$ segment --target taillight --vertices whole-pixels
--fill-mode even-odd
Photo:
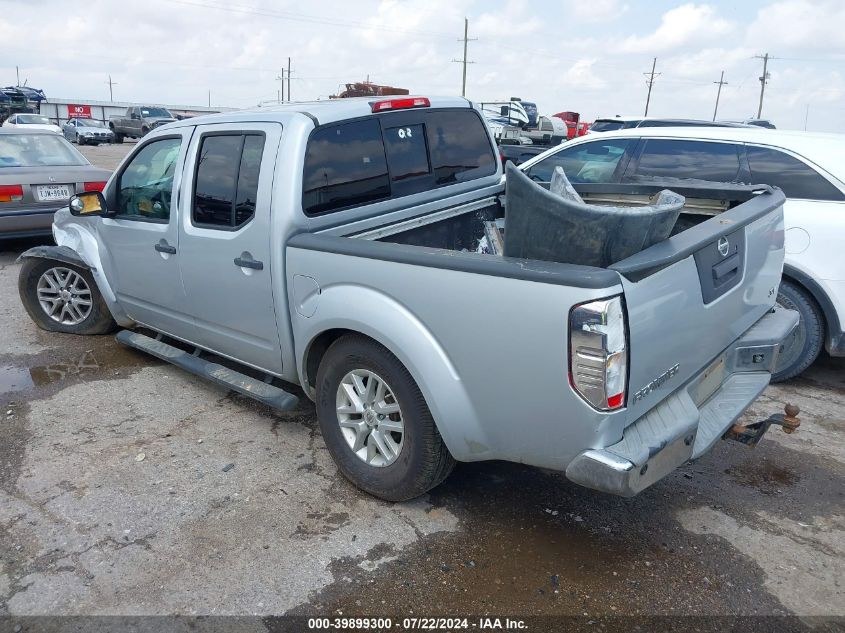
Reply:
[[[627,329],[625,309],[621,295],[574,306],[570,313],[569,324],[570,362],[569,375],[571,385],[581,397],[598,410],[607,411],[623,407],[625,403],[627,384]]]
[[[390,110],[407,109],[421,107],[430,107],[430,102],[428,98],[420,97],[393,99],[371,102],[371,111],[374,113]]]
[[[97,191],[98,192],[102,192],[104,189],[107,183],[106,181],[96,181],[94,182],[84,182],[84,186],[83,190],[87,192]]]
[[[21,201],[23,198],[23,190],[22,185],[0,185],[0,202],[12,202]]]

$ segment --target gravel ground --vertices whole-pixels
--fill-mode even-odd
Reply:
[[[288,415],[279,414],[115,343],[111,336],[84,338],[38,331],[18,300],[16,255],[33,243],[0,243],[0,572],[0,615],[296,614],[307,615],[577,615],[591,618],[625,615],[754,615],[845,616],[845,360],[823,357],[800,378],[768,389],[748,414],[750,420],[781,410],[787,401],[801,406],[802,427],[792,436],[773,429],[755,450],[727,441],[633,499],[611,498],[570,484],[563,475],[506,463],[461,464],[443,486],[415,501],[398,505],[378,501],[354,489],[339,475],[325,450],[310,402]],[[112,168],[131,144],[82,149],[97,164]]]

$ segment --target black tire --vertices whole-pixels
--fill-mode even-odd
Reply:
[[[146,127],[142,127],[141,132],[141,137],[145,136],[149,133],[149,129]]]
[[[778,291],[777,302],[780,306],[797,311],[799,315],[799,324],[781,346],[772,382],[781,382],[799,375],[816,360],[822,348],[825,330],[822,314],[814,299],[804,290],[790,281],[782,280]]]
[[[31,318],[40,328],[49,331],[85,335],[93,335],[104,334],[116,329],[116,325],[98,289],[90,271],[67,263],[41,258],[26,258],[19,273],[18,290],[24,307]],[[60,268],[69,269],[79,274],[85,281],[90,289],[92,305],[89,315],[78,324],[72,325],[58,322],[50,318],[41,305],[37,296],[37,284],[42,275],[52,268]]]
[[[316,383],[316,405],[318,418],[325,443],[342,474],[356,486],[377,497],[396,502],[414,498],[430,490],[442,482],[453,469],[455,462],[442,440],[422,393],[408,371],[397,358],[384,347],[371,339],[362,335],[353,334],[339,338],[328,349],[319,366]],[[337,391],[344,376],[355,368],[374,372],[389,384],[401,409],[404,426],[404,436],[401,451],[390,465],[378,467],[370,465],[354,453],[344,437],[340,428],[336,406]]]

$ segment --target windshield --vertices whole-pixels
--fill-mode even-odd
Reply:
[[[590,128],[590,132],[602,132],[613,131],[637,126],[637,122],[635,121],[609,120],[596,120]]]
[[[173,118],[171,113],[167,110],[163,108],[141,108],[141,115],[144,117],[162,117]]]
[[[17,124],[33,124],[50,125],[50,120],[45,116],[38,115],[32,114],[18,114],[17,117]]]
[[[91,127],[96,127],[100,128],[104,127],[102,123],[98,121],[90,119],[77,119],[78,126]]]
[[[58,166],[72,166],[89,165],[88,161],[80,154],[61,136],[50,134],[2,134],[0,138],[0,168],[9,167]]]

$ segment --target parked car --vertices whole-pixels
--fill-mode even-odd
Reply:
[[[109,127],[114,135],[115,143],[122,143],[125,137],[136,138],[141,138],[153,129],[178,120],[168,110],[162,107],[150,106],[133,106],[128,108],[124,116],[116,115],[109,118]]]
[[[512,162],[516,165],[519,165],[543,152],[544,152],[555,146],[548,145],[499,144],[499,153],[502,163]]]
[[[16,128],[28,130],[43,130],[55,133],[61,134],[63,130],[57,125],[51,123],[48,117],[42,115],[29,113],[19,113],[11,115],[3,124],[2,127],[7,128]]]
[[[823,346],[833,357],[845,355],[845,239],[845,136],[755,128],[711,128],[639,129],[605,133],[600,136],[572,141],[526,163],[522,167],[533,179],[549,180],[555,166],[560,165],[574,182],[615,183],[639,182],[652,178],[701,179],[777,186],[785,192],[786,258],[777,303],[799,311],[801,318],[800,325],[783,347],[774,380],[784,380],[800,374],[815,360]]]
[[[725,121],[712,121],[692,119],[681,119],[637,117],[621,117],[617,116],[610,118],[597,118],[590,127],[588,132],[606,132],[624,129],[648,127],[752,127],[744,123]]]
[[[57,209],[66,205],[69,198],[76,193],[102,190],[111,172],[93,166],[73,146],[60,136],[43,130],[31,130],[22,126],[15,128],[0,128],[0,238],[50,235],[54,214]]]
[[[740,123],[764,128],[769,129],[776,129],[776,127],[769,119],[765,119],[747,118],[749,119],[737,120],[725,120],[721,122],[728,123]]]
[[[405,500],[429,490],[447,476],[455,461],[502,459],[565,471],[571,481],[610,493],[631,496],[714,445],[767,385],[779,344],[798,321],[794,311],[773,309],[783,261],[782,192],[707,184],[687,197],[720,200],[734,208],[672,238],[607,267],[501,257],[475,250],[488,227],[502,216],[502,166],[482,114],[463,98],[404,97],[329,100],[186,120],[149,133],[125,159],[102,192],[78,194],[55,218],[55,245],[24,252],[18,288],[30,317],[46,331],[99,334],[121,326],[118,340],[283,411],[295,408],[297,399],[280,382],[297,383],[315,403],[323,439],[342,473],[362,489],[388,500]],[[667,187],[660,181],[614,193],[639,199]],[[510,174],[539,197],[550,195],[509,165]]]
[[[70,118],[62,127],[64,137],[71,142],[75,142],[80,145],[88,144],[97,145],[101,143],[110,143],[114,141],[114,133],[97,120],[84,118]]]

